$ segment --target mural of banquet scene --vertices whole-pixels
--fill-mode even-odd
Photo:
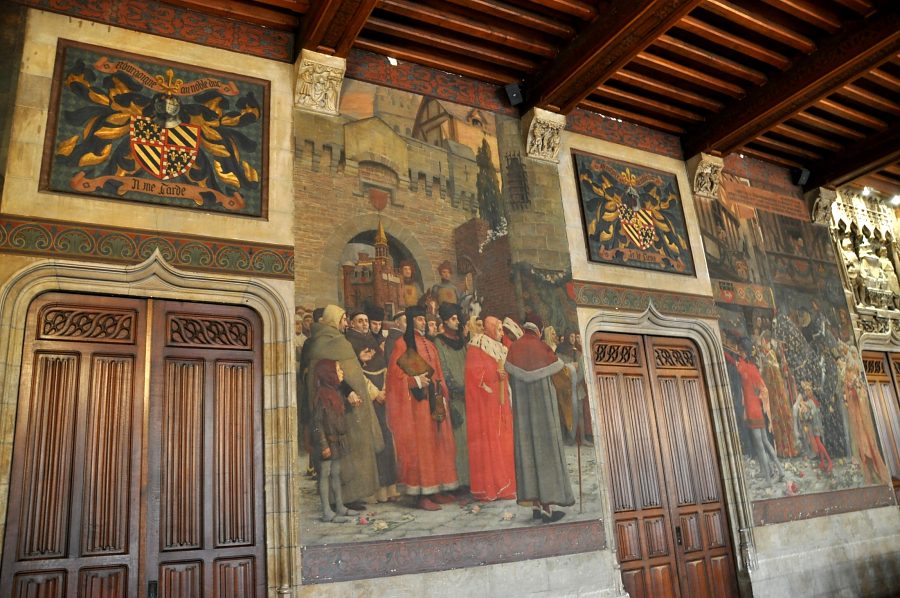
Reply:
[[[746,476],[754,501],[832,491],[889,483],[890,477],[880,449],[869,404],[865,377],[855,344],[848,307],[828,228],[728,199],[728,190],[740,182],[727,181],[717,201],[698,202],[697,207],[717,303]]]
[[[339,118],[298,112],[295,133],[297,359],[302,459],[308,467],[302,486],[304,545],[400,538],[545,525],[600,518],[598,476],[580,339],[574,305],[564,291],[572,275],[555,166],[525,160],[518,119],[348,79],[343,86]]]

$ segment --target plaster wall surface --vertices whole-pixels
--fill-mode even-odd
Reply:
[[[886,507],[780,524],[757,527],[754,531],[759,566],[751,575],[754,596],[770,598],[827,597],[844,598],[897,596],[900,591],[900,510],[894,506]]]
[[[416,575],[410,575],[340,583],[303,586],[298,595],[303,598],[418,598],[425,595],[431,598],[458,598],[462,596],[501,598],[623,598],[627,596],[621,588],[621,580],[614,553],[607,550],[573,555]]]

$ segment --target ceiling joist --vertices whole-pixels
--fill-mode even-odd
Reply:
[[[773,75],[767,84],[752,91],[743,99],[735,102],[703,124],[696,127],[681,139],[686,156],[692,156],[702,151],[726,154],[734,152],[772,128],[893,57],[900,49],[900,3],[890,3],[883,10],[867,19],[850,22],[843,32],[822,41],[820,49],[804,59],[796,61],[787,71]]]
[[[563,48],[556,60],[547,65],[535,78],[524,82],[526,104],[530,107],[534,106],[568,114],[595,89],[602,84],[697,5],[702,0],[613,0],[602,17],[593,21]]]
[[[900,159],[900,121],[891,123],[884,131],[866,138],[811,166],[807,190],[825,186],[836,187],[868,174],[889,166]]]
[[[340,57],[346,57],[375,6],[378,0],[321,0],[313,6],[304,19],[298,38],[298,47]]]

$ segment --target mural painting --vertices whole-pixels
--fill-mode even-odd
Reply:
[[[50,120],[47,131],[40,186],[46,190],[259,217],[266,215],[268,82],[169,62],[162,62],[117,51],[61,40],[58,49]]]
[[[580,196],[580,203],[588,248],[588,256],[591,261],[690,275],[694,275],[695,270],[688,240],[677,180],[674,174],[589,154],[573,152]]]
[[[748,482],[753,500],[826,492],[888,483],[890,479],[876,440],[861,361],[856,350],[841,279],[827,228],[728,199],[728,190],[740,184],[727,180],[718,202],[698,202],[698,213],[719,313],[728,370]],[[784,202],[800,201],[785,196]]]
[[[601,512],[596,463],[575,309],[564,289],[571,276],[559,186],[542,187],[524,156],[517,120],[405,92],[348,80],[344,85],[340,118],[298,112],[296,175],[297,356],[303,461],[310,467],[302,486],[304,546],[546,526],[562,522],[598,520]]]

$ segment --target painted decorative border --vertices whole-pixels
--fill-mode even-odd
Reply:
[[[226,18],[207,15],[153,0],[93,0],[89,2],[73,2],[69,0],[13,0],[20,4],[34,8],[150,34],[285,62],[293,62],[294,33],[285,31],[280,31]]]
[[[518,109],[510,106],[504,90],[501,86],[451,74],[446,72],[404,61],[395,66],[390,66],[385,56],[361,50],[353,49],[347,59],[346,77],[362,81],[415,93],[486,110],[509,116],[519,117]]]
[[[302,547],[301,557],[303,584],[324,583],[429,572],[551,557],[595,551],[606,548],[603,521],[591,521],[536,526],[531,528],[455,534],[445,536],[371,542]]]
[[[567,117],[567,129],[573,132],[680,160],[684,160],[680,141],[678,137],[650,129],[633,123],[617,121],[597,113],[580,109],[575,109]]]
[[[773,293],[770,287],[762,285],[743,283],[713,279],[712,283],[714,300],[719,303],[753,307],[768,308],[775,308]]]
[[[711,297],[655,291],[599,284],[586,281],[573,281],[567,285],[567,294],[575,301],[577,306],[608,309],[621,309],[639,312],[645,311],[651,302],[661,314],[718,319],[719,315],[714,301]]]
[[[852,489],[760,501],[754,501],[752,505],[754,525],[774,524],[832,515],[897,504],[893,489],[889,486],[874,486],[858,489]]]
[[[294,280],[294,248],[289,246],[239,242],[233,243],[211,238],[188,235],[159,234],[155,232],[113,227],[88,226],[83,224],[4,215],[0,215],[0,251],[49,257],[94,260],[104,262],[133,264],[144,262],[157,248],[169,263],[183,269],[219,272]]]

